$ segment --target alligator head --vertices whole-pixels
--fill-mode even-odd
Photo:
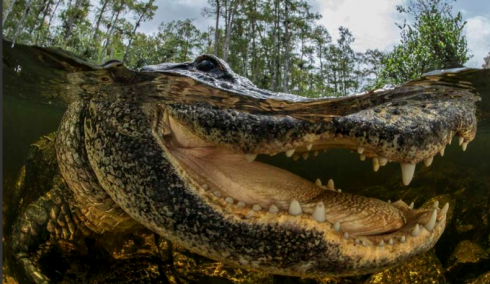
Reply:
[[[442,73],[411,82],[403,86],[344,98],[307,99],[288,94],[275,93],[259,89],[246,79],[233,73],[225,63],[213,56],[200,56],[192,63],[151,65],[133,73],[115,61],[91,72],[70,73],[70,81],[79,87],[82,97],[70,105],[60,128],[57,144],[60,168],[87,218],[104,231],[115,230],[135,221],[191,251],[224,263],[277,274],[299,276],[343,276],[369,273],[397,265],[431,248],[444,231],[448,205],[426,209],[415,209],[401,201],[391,203],[337,191],[331,180],[325,185],[309,181],[285,170],[257,161],[257,155],[305,155],[329,148],[346,148],[360,154],[362,158],[372,158],[375,170],[389,161],[400,163],[403,184],[410,184],[417,163],[424,161],[426,166],[457,135],[464,147],[474,138],[476,131],[475,102],[478,98],[467,82],[455,80],[457,73]],[[130,218],[116,219],[127,213]],[[104,211],[104,220],[96,213]]]

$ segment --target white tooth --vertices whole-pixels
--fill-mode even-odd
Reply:
[[[326,219],[325,211],[325,207],[323,202],[319,202],[316,206],[312,215],[313,218],[318,222],[324,222]]]
[[[222,196],[221,194],[222,193],[218,191],[214,191],[213,193],[217,198],[218,196],[218,198]]]
[[[376,173],[379,169],[380,165],[379,166],[379,161],[378,157],[374,157],[372,161],[374,173],[375,171]]]
[[[409,205],[410,210],[411,209],[415,208],[414,207],[414,202],[410,202],[412,203]]]
[[[202,188],[207,191],[208,189],[209,191],[209,185],[205,184],[204,185],[203,183]]]
[[[433,205],[433,207],[434,209],[438,209],[439,207],[439,201],[435,201]]]
[[[394,243],[393,239],[391,237],[388,243],[389,245],[393,245]]]
[[[339,232],[340,230],[340,224],[341,223],[338,222],[334,223],[333,227],[336,232]]]
[[[315,182],[315,186],[316,185],[320,187],[322,186],[322,183],[320,179],[318,177]]]
[[[406,237],[404,236],[403,235],[400,239],[400,242],[403,243],[406,241]]]
[[[337,192],[341,193],[343,191],[340,189],[338,189]]]
[[[239,201],[237,204],[238,207],[244,208],[246,205],[243,201]]]
[[[294,147],[293,149],[288,150],[285,152],[287,157],[291,157],[294,153],[295,151]]]
[[[429,220],[425,225],[425,227],[428,231],[432,231],[435,225],[437,217],[437,209],[434,209],[434,210]]]
[[[425,159],[424,160],[424,164],[427,168],[428,167],[432,164],[434,156],[433,158],[433,156]]]
[[[313,146],[313,144],[308,144],[306,147],[308,151],[312,151],[311,150]]]
[[[252,208],[252,210],[257,211],[263,210],[262,209],[262,207],[258,204],[254,204]]]
[[[358,244],[360,244],[361,240],[360,242],[360,239],[355,239],[355,243]]]
[[[361,154],[359,155],[363,154],[364,150],[364,148],[362,147],[358,147],[357,150],[358,154]]]
[[[453,136],[453,132],[451,130],[449,133],[448,140],[448,144],[451,145]]]
[[[381,240],[378,245],[380,247],[384,247],[385,245],[384,240]]]
[[[361,240],[363,241],[361,242],[363,246],[367,246],[367,242],[365,240]]]
[[[248,162],[252,162],[256,159],[257,155],[258,154],[245,154],[246,159]]]
[[[399,165],[401,165],[402,175],[402,179],[403,183],[405,186],[409,185],[414,175],[415,167],[416,166],[415,164],[403,163]]]
[[[225,200],[227,203],[233,204],[234,203],[234,199],[230,197],[226,197]]]
[[[366,157],[365,155],[361,154],[360,157],[360,161],[365,161]]]
[[[460,136],[459,135],[458,140],[459,146],[461,146],[464,142],[464,138]]]
[[[344,239],[349,239],[349,233],[347,232],[346,231],[343,235]]]
[[[319,152],[320,151],[314,151],[313,153],[314,157],[318,156]]]
[[[289,214],[293,215],[294,216],[300,215],[302,213],[302,209],[300,203],[295,199],[293,199],[290,204],[289,209]]]
[[[384,166],[388,163],[388,159],[385,157],[381,156],[377,159],[379,159],[379,164],[380,166]]]
[[[309,152],[306,152],[302,154],[303,159],[306,160],[307,160],[309,156]]]
[[[300,155],[298,154],[294,154],[293,156],[293,160],[296,161],[300,158]]]
[[[391,200],[387,200],[389,201],[387,202],[391,204]]]
[[[462,150],[465,151],[466,151],[468,144],[468,142],[466,142],[462,143],[461,147],[462,145]]]
[[[443,146],[440,150],[439,152],[441,156],[444,156],[445,150],[445,146]]]
[[[278,213],[279,211],[278,207],[275,205],[271,205],[269,209],[269,212],[273,214]]]
[[[333,179],[329,179],[327,184],[327,188],[328,190],[332,190],[336,189],[334,187],[334,183]]]
[[[411,237],[417,237],[420,233],[420,228],[418,224],[417,223],[412,231],[411,235],[413,236]]]
[[[440,212],[442,216],[443,215],[446,215],[448,211],[449,207],[449,203],[446,203],[443,207]]]

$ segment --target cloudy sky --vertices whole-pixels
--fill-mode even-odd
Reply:
[[[318,22],[324,25],[336,40],[339,25],[349,28],[356,39],[352,46],[355,51],[363,52],[367,49],[374,49],[389,50],[400,41],[399,29],[395,26],[395,22],[401,23],[402,19],[396,9],[396,5],[404,4],[404,0],[309,0],[312,11],[320,13],[323,17]],[[481,67],[484,58],[490,51],[490,5],[488,0],[460,0],[452,4],[454,12],[460,11],[467,22],[465,30],[469,48],[473,56],[466,65],[470,67]],[[213,20],[202,16],[202,9],[207,6],[207,0],[157,0],[158,9],[153,20],[142,25],[141,32],[156,33],[159,23],[188,18],[194,19],[196,26],[202,30],[213,24]]]

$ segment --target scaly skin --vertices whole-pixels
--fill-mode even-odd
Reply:
[[[145,67],[137,73],[115,64],[91,71],[67,73],[67,79],[81,90],[80,98],[71,103],[62,121],[56,143],[60,171],[73,194],[72,210],[87,228],[96,233],[132,231],[141,224],[167,239],[192,251],[221,262],[276,274],[309,277],[367,274],[394,266],[430,249],[444,232],[446,209],[419,210],[410,208],[401,201],[391,204],[372,199],[325,190],[292,175],[288,181],[298,185],[294,191],[271,186],[270,192],[257,190],[257,209],[250,204],[240,207],[232,189],[224,187],[217,195],[203,180],[207,178],[192,166],[203,158],[229,157],[231,165],[247,165],[243,154],[275,154],[293,149],[298,153],[336,147],[356,150],[361,146],[368,157],[382,157],[404,164],[414,164],[437,154],[453,135],[460,135],[467,144],[476,134],[475,102],[477,98],[470,87],[457,83],[451,85],[429,81],[411,83],[402,88],[342,99],[309,100],[286,94],[278,94],[258,89],[245,79],[236,75],[220,60],[211,56],[202,56],[191,63]],[[311,217],[320,202],[325,206],[326,221]],[[289,207],[294,198],[303,208],[297,213]],[[267,212],[271,205],[277,206],[277,212]],[[252,161],[254,167],[268,167]],[[23,249],[26,256],[33,249]],[[235,197],[229,203],[224,197]]]

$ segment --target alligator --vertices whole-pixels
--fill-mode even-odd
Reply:
[[[11,250],[30,281],[36,283],[51,283],[38,264],[38,252],[59,239],[72,241],[88,235],[109,233],[122,234],[144,227],[192,252],[226,264],[278,275],[309,277],[363,275],[396,266],[432,248],[445,230],[448,203],[440,207],[437,201],[429,208],[417,208],[402,201],[390,202],[341,192],[332,181],[309,181],[286,170],[262,162],[259,156],[284,155],[293,159],[331,148],[349,149],[363,160],[372,159],[374,171],[390,162],[400,163],[402,183],[408,186],[414,175],[416,164],[422,162],[428,167],[437,153],[443,155],[445,148],[456,136],[464,151],[476,134],[475,102],[480,99],[470,83],[459,79],[460,70],[427,74],[422,78],[403,85],[341,98],[306,98],[259,89],[247,79],[234,73],[226,63],[212,55],[203,55],[188,63],[168,63],[129,70],[120,61],[111,61],[99,67],[53,49],[37,48],[37,58],[55,68],[70,85],[64,89],[74,93],[62,99],[69,105],[60,125],[55,142],[57,159],[63,179],[56,192],[49,191],[28,207],[14,227]]]

